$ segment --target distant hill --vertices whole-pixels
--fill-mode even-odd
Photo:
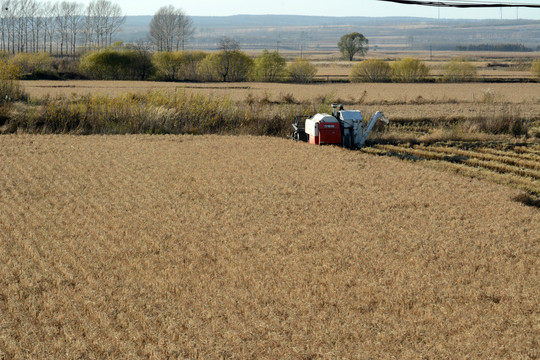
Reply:
[[[192,18],[197,30],[189,47],[204,50],[215,49],[218,39],[223,36],[230,36],[239,41],[243,49],[271,49],[275,48],[295,50],[299,49],[336,51],[339,38],[344,34],[354,31],[362,32],[369,40],[371,48],[388,49],[417,49],[454,50],[459,46],[465,46],[477,44],[497,44],[518,43],[536,50],[540,45],[540,21],[524,20],[441,20],[426,18],[394,17],[375,18],[371,17],[337,17],[278,15],[237,15],[220,17],[194,16]],[[127,16],[126,22],[118,36],[119,41],[131,42],[148,37],[148,29],[152,16]]]

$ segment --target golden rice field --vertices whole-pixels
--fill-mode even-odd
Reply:
[[[394,159],[333,147],[318,147],[277,138],[217,136],[120,136],[2,135],[0,143],[0,359],[186,359],[537,359],[540,355],[540,211],[513,200],[522,191]],[[524,155],[523,164],[535,160]],[[495,154],[486,151],[483,161]]]

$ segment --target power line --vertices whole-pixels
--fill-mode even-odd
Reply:
[[[426,1],[404,0],[377,0],[380,1],[390,2],[408,5],[417,5],[439,7],[445,7],[468,8],[492,8],[500,7],[498,8],[509,7],[540,8],[540,4],[532,4],[512,2],[504,2],[496,3],[484,1],[477,0],[461,1]]]

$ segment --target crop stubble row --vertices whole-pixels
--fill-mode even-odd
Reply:
[[[375,154],[384,154],[388,155],[397,154],[401,156],[411,155],[418,159],[422,159],[440,162],[439,167],[446,167],[450,169],[459,170],[463,173],[474,176],[477,174],[486,179],[523,189],[536,196],[540,196],[540,184],[539,161],[533,153],[524,155],[519,152],[509,150],[505,151],[496,150],[489,148],[477,148],[473,150],[465,150],[453,147],[429,146],[387,145],[377,145],[372,149],[365,150]]]

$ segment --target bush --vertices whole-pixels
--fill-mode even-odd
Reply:
[[[112,47],[97,51],[88,53],[82,57],[80,64],[80,70],[91,78],[103,80],[136,80],[147,77],[150,70],[144,56],[141,56],[140,52],[135,49],[130,48],[126,46],[121,48],[112,48]]]
[[[532,75],[538,79],[539,81],[540,79],[540,59],[533,61],[533,62],[530,69]]]
[[[301,83],[307,83],[312,82],[317,72],[317,70],[309,61],[305,59],[297,58],[294,62],[289,65],[288,69],[288,73],[291,81]]]
[[[51,70],[53,60],[48,53],[41,52],[39,53],[18,53],[13,56],[10,61],[13,64],[19,67],[23,73],[27,74],[34,75],[38,73],[43,73]]]
[[[389,81],[391,77],[392,71],[391,67],[386,61],[377,59],[370,59],[361,62],[355,65],[352,69],[350,75],[350,80],[353,82],[382,82]]]
[[[253,72],[253,79],[257,81],[261,81],[270,82],[277,81],[284,77],[286,68],[286,62],[284,58],[280,55],[278,51],[269,52],[268,50],[263,50],[262,54],[258,57],[255,61]]]
[[[118,80],[126,78],[125,73],[129,71],[130,65],[130,58],[127,56],[116,50],[108,49],[104,49],[99,51],[88,53],[81,60],[80,69],[93,79],[108,80]]]
[[[10,63],[4,58],[0,58],[0,104],[7,103],[14,101],[25,99],[26,95],[23,91],[18,80],[22,73],[20,66]]]
[[[418,82],[424,80],[429,74],[429,67],[422,61],[418,59],[412,58],[405,58],[392,64],[392,76],[393,80],[400,82]]]
[[[488,109],[488,111],[480,113],[476,119],[469,120],[460,125],[461,127],[468,132],[472,132],[492,134],[510,134],[516,136],[525,135],[528,133],[528,129],[527,125],[520,115],[520,110],[513,107],[504,107],[501,112],[500,108]]]
[[[460,82],[469,81],[475,78],[477,74],[477,70],[475,66],[468,61],[466,61],[461,58],[455,58],[450,61],[444,68],[443,80],[447,82]]]

